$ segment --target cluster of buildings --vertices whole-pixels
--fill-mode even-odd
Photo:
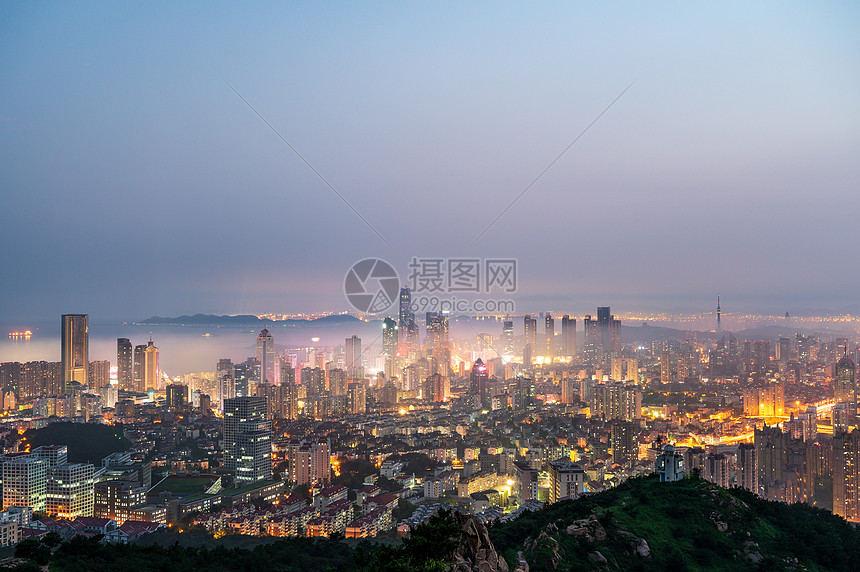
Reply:
[[[508,520],[547,504],[614,487],[630,477],[658,472],[665,481],[694,473],[723,486],[742,486],[768,499],[813,504],[860,522],[860,426],[858,422],[857,347],[843,338],[825,339],[808,335],[738,342],[734,333],[722,330],[666,336],[644,326],[629,334],[607,306],[580,321],[566,314],[559,319],[548,313],[522,317],[522,335],[516,335],[512,317],[489,320],[501,333],[479,332],[471,339],[452,339],[450,315],[431,312],[424,315],[425,337],[404,288],[398,318],[382,320],[382,348],[367,348],[356,335],[337,346],[276,349],[273,334],[266,328],[256,337],[256,355],[241,362],[221,358],[213,370],[170,378],[158,369],[158,348],[152,343],[135,346],[125,338],[117,340],[117,365],[88,361],[86,315],[63,315],[62,362],[0,363],[0,376],[12,408],[0,421],[2,496],[10,524],[21,509],[44,512],[59,523],[82,518],[108,519],[117,524],[146,522],[175,527],[201,526],[215,534],[364,537],[395,529],[403,535],[442,506],[455,506],[490,520]],[[60,420],[121,425],[132,448],[104,459],[102,466],[68,462],[65,446],[26,448],[21,432]]]

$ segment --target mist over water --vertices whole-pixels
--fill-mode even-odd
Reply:
[[[248,328],[211,327],[145,326],[114,324],[91,324],[89,361],[109,360],[113,366],[116,362],[116,338],[123,337],[130,339],[133,345],[146,344],[151,336],[159,351],[159,361],[162,371],[172,376],[199,371],[214,371],[219,358],[229,358],[239,362],[255,355],[257,330]],[[371,322],[345,326],[325,326],[286,328],[269,326],[278,353],[291,349],[310,347],[329,347],[343,344],[345,339],[354,334],[362,338],[363,348],[381,347],[381,327],[379,323]],[[13,326],[0,325],[0,362],[15,361],[59,361],[61,351],[59,318],[56,325],[42,324],[38,326]],[[8,332],[29,329],[34,333],[29,341],[8,339]],[[319,342],[311,342],[312,337],[319,337]]]

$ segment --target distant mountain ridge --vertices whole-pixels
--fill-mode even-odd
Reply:
[[[284,327],[326,326],[337,325],[348,325],[363,321],[358,318],[347,314],[337,314],[308,319],[291,319],[281,320],[261,319],[254,315],[222,315],[196,314],[191,316],[185,315],[177,317],[166,317],[154,316],[135,323],[141,325],[204,326],[253,327],[277,326]]]

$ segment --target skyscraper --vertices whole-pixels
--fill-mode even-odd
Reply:
[[[150,339],[144,351],[144,387],[143,391],[155,390],[159,390],[160,378],[159,360],[158,349]]]
[[[487,367],[484,364],[480,357],[474,364],[470,374],[470,394],[476,397],[482,407],[488,407],[489,398],[487,389],[488,375]]]
[[[567,314],[562,317],[562,355],[566,357],[573,357],[576,353],[576,318],[571,319]]]
[[[529,314],[524,317],[524,347],[523,354],[526,355],[526,352],[531,357],[536,349],[536,324],[537,320],[532,318]],[[529,359],[527,364],[526,362],[525,356],[523,362],[525,366],[531,366],[531,359]]]
[[[505,356],[511,356],[514,352],[514,331],[513,320],[506,317],[503,323],[502,342],[503,340],[503,352]]]
[[[274,384],[276,380],[275,375],[275,358],[274,341],[272,336],[267,329],[264,328],[257,337],[256,344],[256,357],[260,364],[260,383]]]
[[[61,359],[65,392],[69,393],[67,387],[70,382],[76,382],[87,385],[88,347],[88,314],[67,314],[61,316]]]
[[[391,318],[388,317],[383,320],[383,351],[389,359],[395,358],[397,354],[398,338],[398,330],[397,323]]]
[[[243,486],[261,480],[271,480],[271,424],[266,418],[267,406],[265,397],[237,397],[224,400],[224,465],[226,469],[236,471],[236,485]]]
[[[834,391],[836,403],[849,403],[852,409],[852,414],[856,414],[855,406],[856,400],[855,373],[855,366],[852,360],[846,354],[836,363],[835,370]]]
[[[133,391],[141,393],[145,392],[145,351],[147,347],[146,345],[138,345],[134,347],[133,358],[133,383],[132,387]]]
[[[345,361],[347,373],[349,379],[363,379],[364,375],[362,364],[362,355],[361,340],[356,334],[345,340]]]
[[[235,398],[235,387],[234,366],[231,359],[219,359],[216,369],[216,389],[217,393],[216,397],[219,407],[223,412],[225,400]]]
[[[550,358],[554,357],[555,353],[555,335],[554,320],[549,312],[545,316],[545,344],[544,355]]]
[[[117,338],[117,375],[119,388],[123,390],[132,390],[134,379],[133,376],[133,352],[132,345],[129,339],[125,338]]]

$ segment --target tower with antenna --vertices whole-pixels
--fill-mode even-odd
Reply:
[[[716,311],[717,321],[717,331],[721,331],[721,314],[720,301],[720,297],[718,293],[718,298]]]

